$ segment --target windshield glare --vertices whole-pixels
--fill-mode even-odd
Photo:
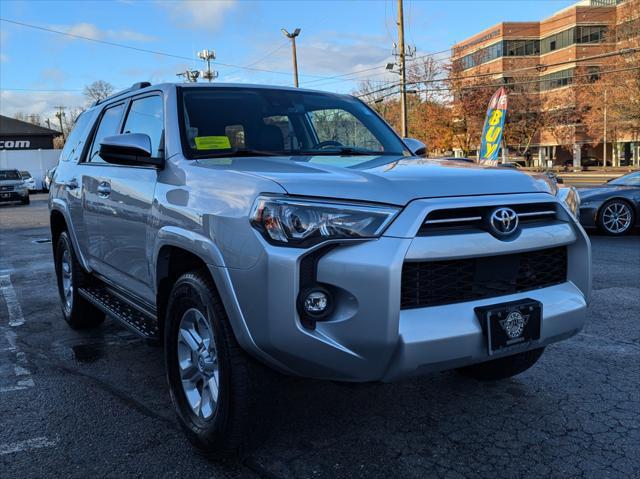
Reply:
[[[217,87],[213,88],[182,88],[183,115],[182,126],[183,144],[189,157],[198,158],[216,156],[280,155],[337,155],[342,156],[365,155],[410,155],[409,151],[390,128],[371,110],[358,100],[347,96],[298,91]]]
[[[621,185],[640,186],[640,172],[635,172],[620,177],[610,181],[609,184],[617,185]]]
[[[20,180],[22,179],[18,171],[16,170],[0,170],[0,181],[5,180]]]

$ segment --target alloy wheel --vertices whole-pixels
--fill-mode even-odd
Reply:
[[[602,214],[602,224],[607,232],[615,234],[622,234],[630,228],[632,219],[632,213],[628,205],[620,202],[613,202],[606,205]]]
[[[198,309],[192,308],[183,313],[178,330],[177,350],[178,368],[184,393],[193,414],[202,419],[207,420],[213,416],[217,406],[219,393],[219,364],[212,325]]]

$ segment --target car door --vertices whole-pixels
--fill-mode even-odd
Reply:
[[[151,302],[155,301],[150,258],[147,249],[147,234],[157,178],[157,169],[149,166],[133,166],[105,165],[99,178],[98,191],[103,208],[98,216],[103,246],[103,253],[101,257],[101,268],[106,276],[120,286]],[[159,157],[163,156],[164,129],[163,100],[160,92],[132,98],[126,108],[127,112],[120,133],[142,133],[150,136],[152,147],[152,156]]]
[[[125,100],[104,109],[94,130],[90,145],[82,162],[78,165],[77,186],[80,190],[82,205],[82,220],[86,244],[86,259],[93,270],[99,273],[107,275],[103,263],[106,248],[102,224],[103,218],[115,214],[103,192],[105,184],[108,184],[113,168],[102,159],[99,154],[100,143],[104,137],[115,135],[120,132],[126,104]]]
[[[87,144],[91,140],[90,131],[97,115],[97,111],[91,110],[82,114],[77,118],[73,129],[68,136],[60,157],[52,196],[62,198],[67,205],[71,221],[70,230],[83,258],[88,260],[89,256],[88,238],[85,226],[82,180],[82,171],[87,169],[81,161],[83,152]]]

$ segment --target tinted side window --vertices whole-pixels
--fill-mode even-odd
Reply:
[[[77,118],[74,126],[66,141],[60,157],[61,161],[76,160],[81,150],[84,143],[87,128],[90,123],[91,113],[83,113]]]
[[[105,162],[99,155],[100,142],[106,137],[118,134],[118,130],[124,109],[124,104],[120,104],[105,110],[105,111],[102,117],[94,138],[90,153],[88,157],[87,161],[92,162]]]
[[[123,133],[141,133],[146,134],[151,138],[152,152],[152,157],[160,157],[159,150],[162,150],[163,132],[163,104],[161,96],[151,96],[135,100],[132,102],[125,124]]]

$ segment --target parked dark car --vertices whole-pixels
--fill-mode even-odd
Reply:
[[[609,181],[602,185],[585,188],[578,188],[579,195],[581,200],[580,213],[580,219],[583,226],[588,227],[597,227],[606,234],[618,236],[630,232],[637,223],[640,216],[640,171],[636,171]]]

